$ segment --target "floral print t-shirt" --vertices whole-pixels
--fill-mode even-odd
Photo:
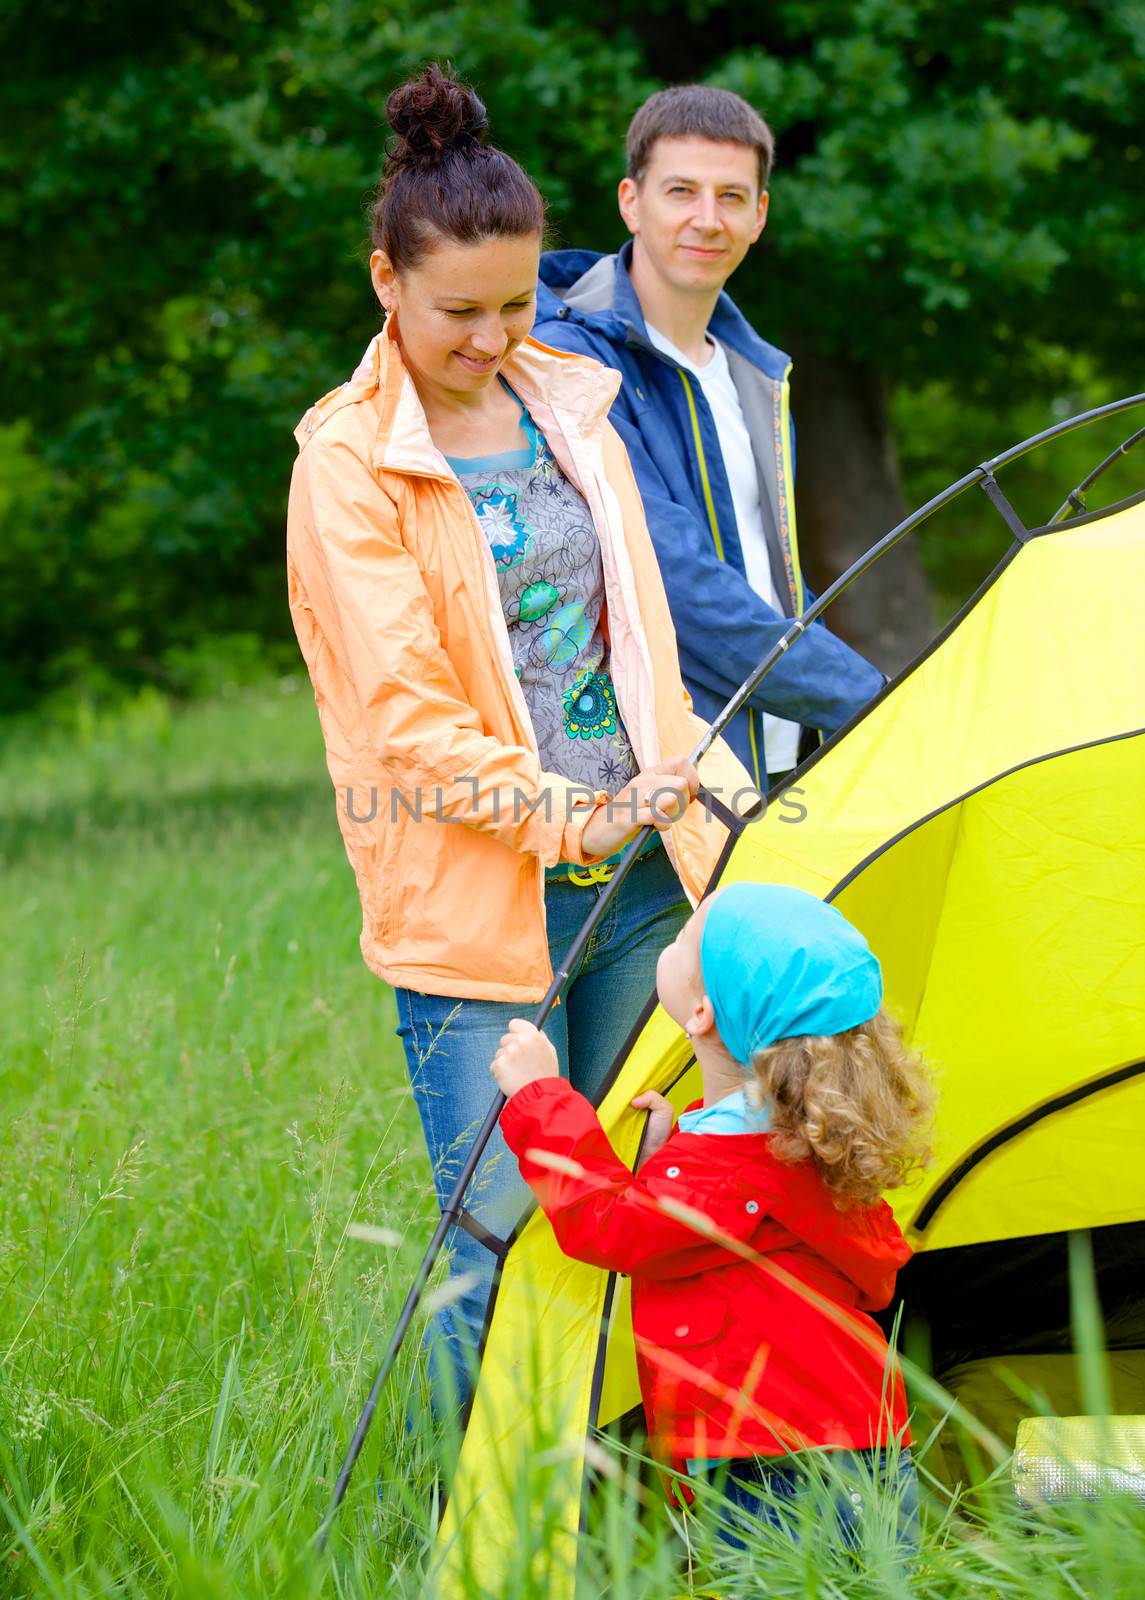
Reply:
[[[605,596],[599,540],[586,501],[562,471],[522,405],[521,427],[529,441],[527,448],[478,458],[447,458],[471,502],[494,559],[515,668],[535,730],[542,767],[592,789],[615,793],[637,775],[638,765],[618,709],[601,622]]]

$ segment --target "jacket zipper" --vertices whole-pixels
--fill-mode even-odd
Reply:
[[[507,680],[510,698],[517,710],[522,729],[533,754],[539,759],[539,745],[523,691],[512,667],[512,652],[497,580],[495,564],[472,503],[456,475],[404,467],[389,469],[407,476],[419,477],[451,486],[462,496],[477,545],[477,553],[486,595],[486,618],[490,628],[494,650],[504,673],[508,662]],[[546,926],[545,900],[544,896],[545,870],[538,856],[537,899],[542,934]],[[546,937],[542,939],[543,958],[548,972],[546,989],[552,984],[554,973]],[[494,620],[494,613],[500,617],[500,630]],[[495,595],[495,608],[490,602]]]
[[[676,368],[677,373],[684,387],[688,405],[700,472],[703,492],[714,542],[718,558],[723,562],[725,559],[703,446],[696,405],[690,380],[682,369]]]
[[[570,426],[558,417],[558,426],[573,469],[573,482],[577,480],[596,529],[600,547],[607,609],[610,618],[623,618],[632,636],[642,671],[651,717],[652,746],[645,750],[643,737],[632,743],[634,755],[641,766],[660,758],[659,729],[655,719],[655,679],[642,620],[638,610],[635,619],[627,615],[623,602],[623,585],[618,572],[609,573],[616,565],[615,545],[624,545],[623,522],[615,523],[618,534],[614,537],[614,519],[610,518],[609,496],[616,498],[603,471],[587,470],[593,463],[577,458],[583,441],[574,424]],[[675,871],[687,890],[687,883],[678,850],[669,831],[663,835],[663,845]],[[631,741],[634,721],[625,715],[625,724]],[[618,709],[624,714],[618,689]]]
[[[456,476],[412,467],[386,467],[383,461],[383,469],[407,477],[416,477],[453,487],[462,495],[477,547],[477,554],[486,596],[486,617],[489,622],[495,653],[500,660],[509,688],[509,695],[517,711],[526,740],[539,760],[539,748],[526,701],[512,665],[512,649],[504,617],[495,565],[472,504]],[[499,630],[493,619],[495,614],[502,620]],[[490,603],[495,598],[496,606]]]
[[[724,553],[704,451],[692,386],[686,373],[677,366],[676,371],[684,387],[692,426],[694,443],[697,455],[705,503],[717,556],[722,563],[726,560]],[[767,786],[761,779],[761,775],[756,733],[754,707],[747,706],[749,738],[756,788],[761,794]],[[785,381],[783,395],[787,395],[787,386]]]
[[[507,654],[510,695],[516,705],[523,729],[539,762],[540,754],[535,729],[521,685],[512,666],[512,649],[492,553],[472,503],[455,474],[451,480],[464,500],[479,548],[478,554],[486,586],[487,600],[496,595],[496,606],[487,606],[490,627],[496,636],[495,647],[505,669]],[[545,932],[547,924],[545,905],[545,869],[538,856],[536,878],[537,900],[542,938],[542,954],[548,973],[546,989],[552,984],[555,975]],[[499,631],[493,614],[501,619]],[[562,998],[558,995],[555,1004],[560,1005]]]
[[[785,540],[790,557],[794,590],[795,614],[801,617],[805,609],[805,595],[799,558],[794,493],[794,478],[790,448],[790,391],[789,378],[793,366],[789,361],[783,376],[780,395],[780,473],[778,486],[780,493],[781,538]],[[821,728],[814,729],[819,744],[823,744],[824,736]]]
[[[794,589],[795,615],[801,616],[805,608],[805,599],[799,560],[794,501],[793,474],[790,450],[790,391],[789,378],[793,364],[789,363],[783,375],[780,394],[780,512],[782,523],[780,533],[789,551]]]

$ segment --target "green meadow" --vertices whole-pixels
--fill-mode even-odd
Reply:
[[[433,1595],[428,1557],[445,1452],[422,1417],[423,1378],[415,1336],[388,1388],[326,1555],[314,1540],[347,1439],[434,1218],[429,1173],[395,1031],[392,997],[360,961],[357,896],[340,842],[312,699],[305,681],[289,677],[179,709],[149,690],[113,715],[90,711],[57,725],[14,724],[0,736],[0,846],[3,862],[0,1040],[0,1596],[212,1600]],[[599,1480],[579,1566],[579,1594],[644,1600],[692,1594],[807,1596],[1139,1597],[1145,1594],[1145,1511],[1111,1504],[1036,1517],[1017,1513],[1006,1472],[967,1452],[964,1486],[951,1492],[929,1477],[926,1422],[917,1429],[924,1493],[924,1548],[911,1567],[893,1559],[884,1516],[858,1555],[763,1538],[719,1575],[701,1519],[667,1509],[631,1449],[607,1442],[594,1456]],[[543,1596],[548,1523],[524,1509],[509,1597]]]

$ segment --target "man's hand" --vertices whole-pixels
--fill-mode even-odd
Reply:
[[[502,1036],[498,1051],[491,1064],[490,1070],[505,1098],[510,1098],[521,1088],[537,1079],[560,1076],[557,1052],[549,1038],[526,1019],[514,1018],[508,1025],[508,1032]]]
[[[631,1100],[632,1108],[648,1110],[649,1116],[640,1154],[640,1164],[658,1152],[671,1134],[675,1120],[675,1110],[666,1098],[654,1091],[647,1091]]]

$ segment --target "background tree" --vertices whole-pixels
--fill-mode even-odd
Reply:
[[[573,24],[534,24],[525,5],[497,1],[429,12],[420,20],[358,0],[321,4],[199,4],[90,6],[51,1],[10,19],[3,45],[17,67],[3,89],[6,282],[0,339],[16,415],[0,439],[0,583],[6,664],[0,707],[11,709],[75,680],[96,688],[153,677],[175,689],[194,687],[198,643],[247,654],[261,640],[282,642],[284,660],[295,661],[285,604],[282,532],[295,422],[310,402],[347,376],[380,320],[365,268],[366,208],[384,150],[386,90],[428,57],[454,57],[481,86],[501,136],[540,171],[556,212],[588,214],[622,111],[646,89],[635,53]]]
[[[522,0],[467,0],[421,13],[365,0],[175,1],[162,9],[52,0],[9,7],[2,37],[9,70],[1,93],[5,286],[0,341],[11,401],[0,435],[0,615],[6,663],[0,706],[10,710],[77,683],[95,691],[150,678],[176,691],[196,688],[206,659],[225,653],[294,661],[282,576],[282,526],[295,420],[313,399],[346,376],[378,322],[364,267],[365,207],[382,156],[384,91],[427,57],[449,58],[481,88],[499,139],[530,168],[548,197],[558,242],[612,249],[622,236],[613,198],[630,111],[660,82],[705,77],[743,92],[769,117],[781,139],[769,230],[733,291],[764,333],[795,353],[801,541],[820,584],[902,512],[895,431],[909,461],[949,477],[969,464],[966,443],[984,437],[983,454],[1018,436],[1008,422],[1028,387],[1056,394],[1078,380],[1127,388],[1140,370],[1145,247],[1138,224],[1142,140],[1136,112],[1145,82],[1145,8],[1138,4],[1007,5],[987,17],[967,1],[823,0],[747,9],[728,0],[617,0],[607,13],[578,0],[555,10]],[[906,554],[841,622],[884,665],[899,661],[929,625],[921,574]],[[931,573],[942,590],[965,553],[931,540]]]

